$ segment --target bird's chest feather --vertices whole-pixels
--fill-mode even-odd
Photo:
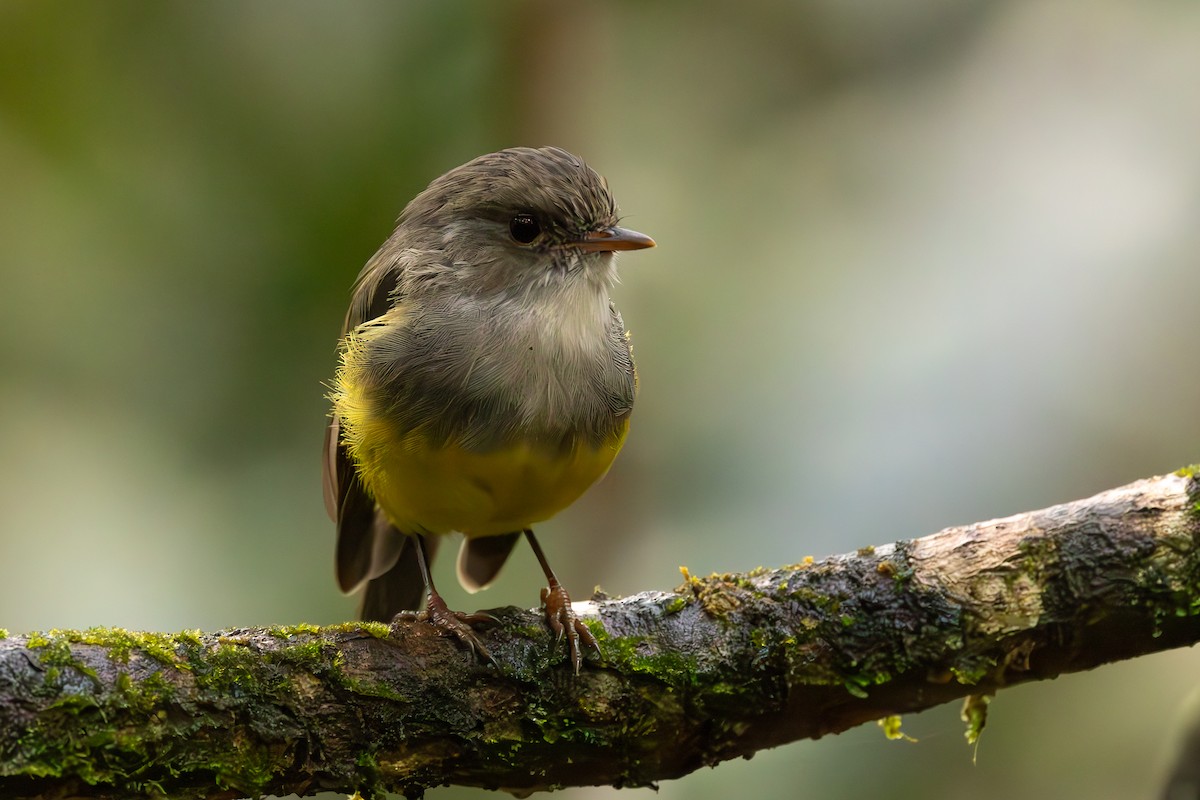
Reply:
[[[620,316],[605,302],[569,303],[529,309],[500,309],[466,305],[428,308],[421,313],[397,310],[394,321],[360,330],[358,346],[348,348],[345,369],[349,382],[367,387],[363,397],[366,414],[402,438],[417,433],[436,443],[452,443],[480,453],[521,441],[546,450],[570,449],[580,442],[599,447],[623,432],[635,394],[633,365]]]
[[[547,518],[570,503],[606,471],[624,441],[634,392],[633,366],[620,317],[610,307],[608,324],[595,323],[599,330],[573,320],[531,316],[499,325],[482,315],[443,316],[433,321],[400,310],[348,338],[334,396],[346,443],[367,487],[393,520],[405,530],[436,532],[454,529],[477,535],[509,532]]]

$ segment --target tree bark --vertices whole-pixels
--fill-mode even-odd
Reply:
[[[865,722],[1165,649],[1200,641],[1200,487],[1193,468],[1105,492],[1087,500],[777,569],[693,578],[675,590],[575,604],[603,648],[576,678],[538,613],[508,607],[495,612],[499,624],[481,634],[496,663],[483,664],[423,623],[256,629],[165,635],[102,629],[9,636],[0,641],[0,797],[226,797],[324,791],[421,794],[426,787],[457,783],[523,793],[570,785],[642,786],[797,739],[821,737]]]

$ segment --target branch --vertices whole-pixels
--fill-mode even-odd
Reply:
[[[687,579],[678,590],[576,604],[603,645],[604,658],[575,678],[537,613],[506,607],[483,637],[499,666],[477,664],[459,647],[424,624],[311,626],[165,635],[101,629],[7,637],[0,641],[0,797],[153,796],[226,798],[332,790],[419,795],[426,787],[450,783],[526,792],[568,785],[642,786],[800,738],[814,738],[884,717],[1200,641],[1200,486],[1190,469],[1068,504],[775,570]]]

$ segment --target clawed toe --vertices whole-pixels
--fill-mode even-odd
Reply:
[[[498,620],[493,616],[483,612],[469,613],[457,612],[448,608],[440,595],[431,593],[425,609],[419,612],[411,611],[402,611],[393,618],[393,625],[400,621],[407,622],[420,621],[431,625],[439,634],[454,637],[470,651],[477,658],[483,661],[495,663],[495,659],[473,629],[472,625],[484,625],[497,624]]]
[[[600,655],[599,643],[592,633],[573,611],[569,595],[561,585],[557,583],[541,590],[541,597],[548,625],[555,636],[556,645],[566,638],[569,657],[576,675],[580,672],[582,665],[582,647],[592,650],[596,655]]]

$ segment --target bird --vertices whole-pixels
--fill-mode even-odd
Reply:
[[[522,535],[527,540],[547,579],[540,595],[547,622],[578,675],[584,647],[599,653],[597,638],[578,618],[531,528],[572,504],[609,469],[625,441],[638,384],[629,334],[611,296],[618,252],[655,247],[650,236],[622,227],[608,182],[580,158],[556,147],[514,147],[478,157],[437,177],[402,210],[392,233],[357,276],[341,333],[323,461],[324,502],[336,526],[336,576],[343,592],[363,591],[360,618],[388,622],[415,618],[454,638],[482,660],[495,660],[473,629],[491,616],[450,611],[433,583],[429,565],[444,534],[463,533],[457,564],[458,581],[471,592],[490,584]]]

